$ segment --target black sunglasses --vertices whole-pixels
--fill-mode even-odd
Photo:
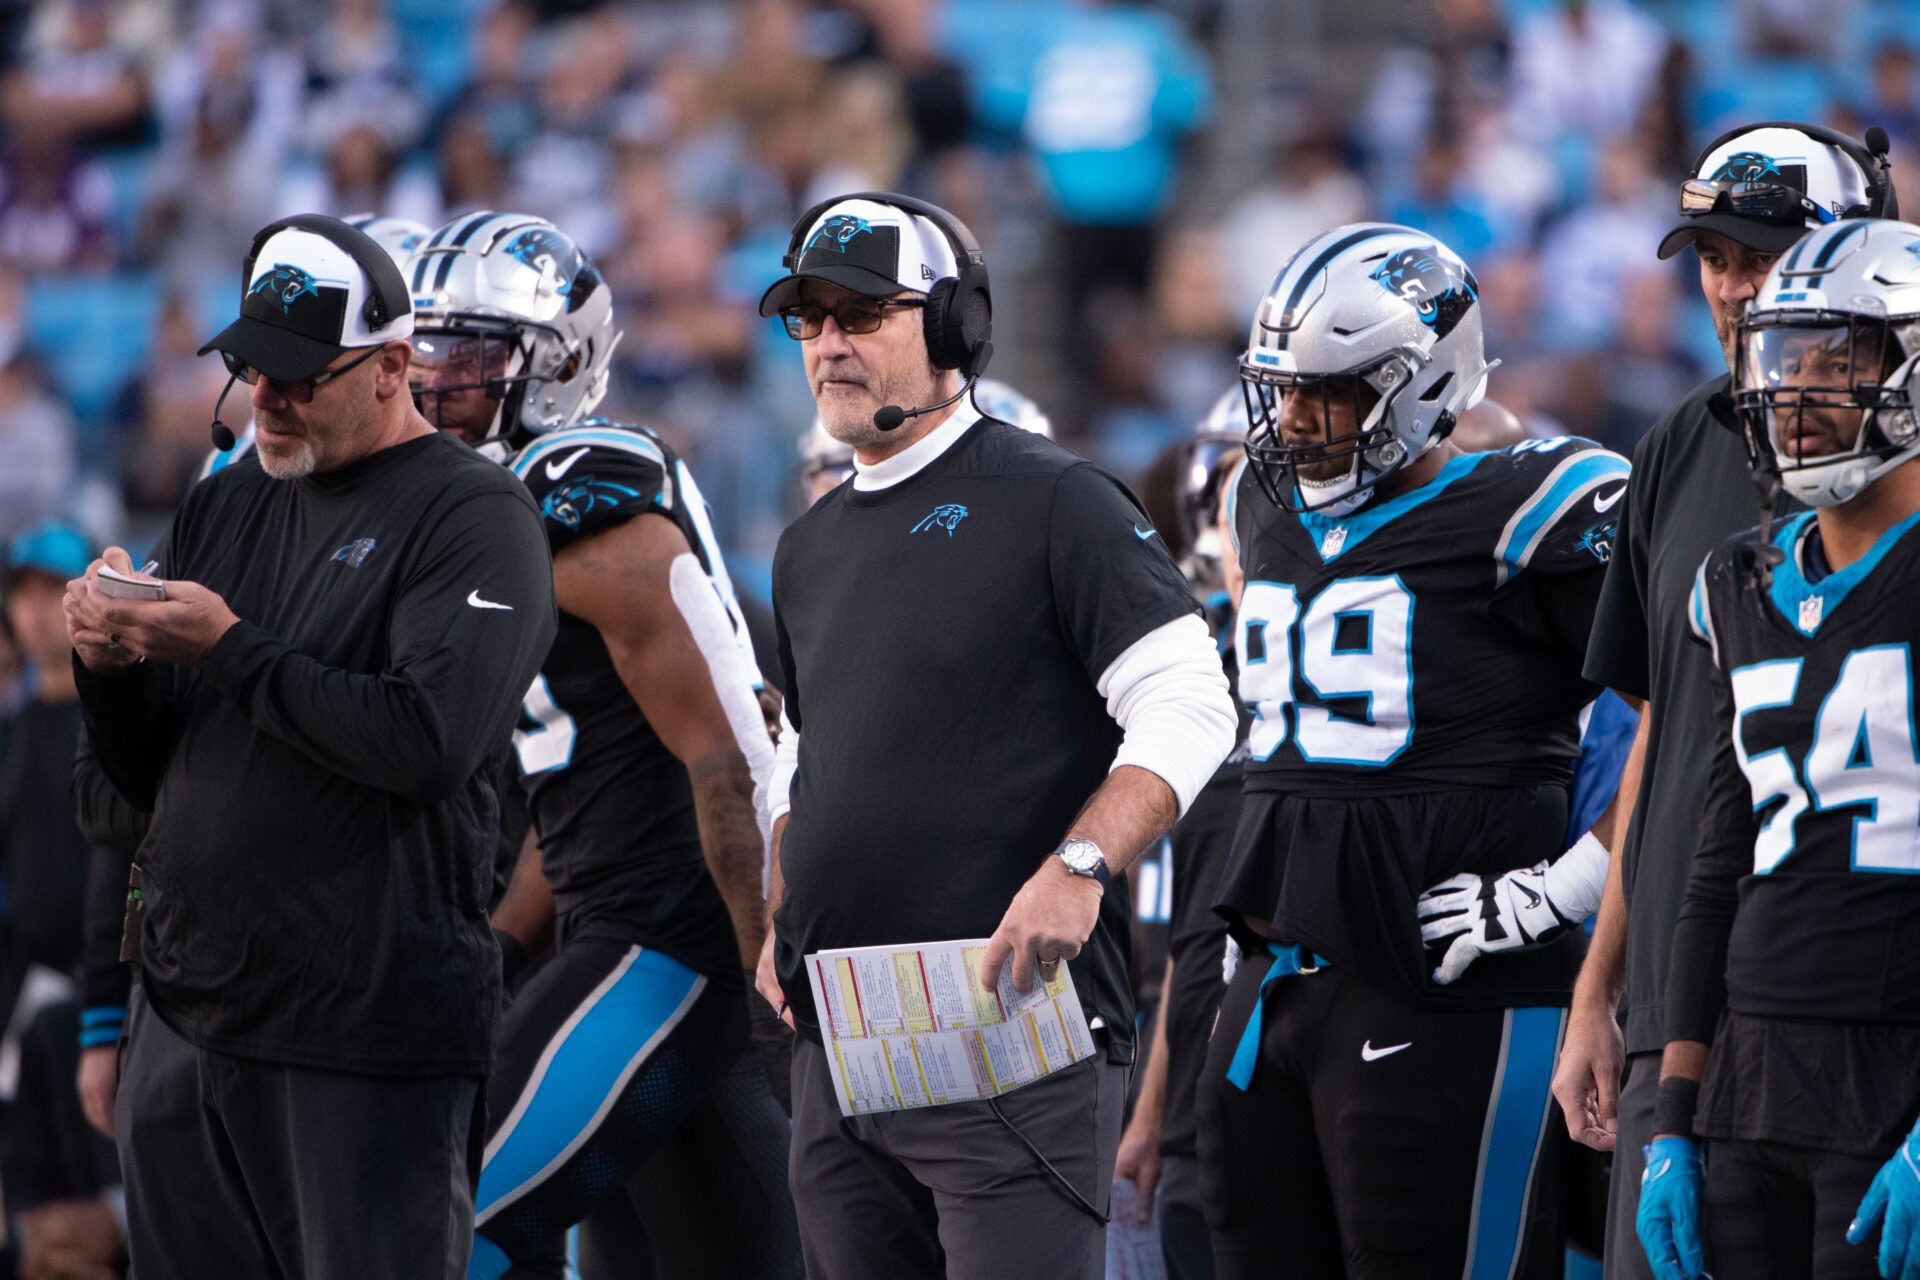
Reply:
[[[845,301],[831,307],[814,304],[794,304],[780,308],[778,312],[790,338],[802,341],[816,339],[823,330],[825,319],[830,314],[843,332],[854,335],[870,334],[878,330],[884,321],[886,308],[917,308],[926,306],[925,299],[858,299]]]
[[[310,403],[317,389],[338,378],[380,353],[385,344],[381,344],[370,348],[360,356],[337,368],[327,370],[310,378],[288,381],[267,376],[230,352],[221,351],[223,362],[233,377],[251,386],[263,378],[274,391],[283,398],[296,403]]]
[[[1740,180],[1713,180],[1694,178],[1682,183],[1679,205],[1681,215],[1694,216],[1712,212],[1724,202],[1729,211],[1740,215],[1782,221],[1813,219],[1822,223],[1834,222],[1836,217],[1796,189],[1782,184]]]

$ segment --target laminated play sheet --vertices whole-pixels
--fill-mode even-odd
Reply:
[[[1003,967],[996,989],[983,988],[977,974],[988,940],[968,940],[821,951],[806,958],[809,981],[841,1110],[848,1116],[996,1097],[1091,1056],[1095,1049],[1067,964],[1060,965],[1053,982],[1038,982],[1023,996],[1014,992],[1010,963]]]

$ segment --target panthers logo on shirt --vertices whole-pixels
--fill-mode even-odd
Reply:
[[[1397,294],[1414,307],[1420,318],[1439,337],[1445,337],[1477,300],[1477,281],[1463,263],[1441,253],[1436,246],[1400,250],[1386,258],[1371,276],[1387,291]]]

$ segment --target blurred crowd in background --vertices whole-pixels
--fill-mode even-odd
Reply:
[[[1787,117],[1889,129],[1904,207],[1920,212],[1920,103],[1909,4],[1838,0],[676,0],[611,4],[575,0],[10,0],[0,12],[0,535],[55,513],[138,546],[160,529],[203,458],[221,366],[192,352],[234,312],[241,257],[256,227],[288,211],[386,212],[434,223],[483,206],[548,215],[589,249],[614,285],[621,342],[604,414],[651,425],[682,447],[701,479],[738,576],[753,585],[799,503],[794,443],[813,416],[796,349],[753,309],[800,210],[826,195],[861,187],[903,190],[943,203],[969,222],[985,244],[997,299],[995,373],[1041,402],[1062,440],[1131,479],[1228,389],[1255,300],[1294,246],[1331,224],[1380,217],[1432,230],[1474,266],[1487,308],[1494,394],[1537,433],[1580,432],[1623,450],[1719,359],[1687,255],[1663,265],[1653,254],[1695,150],[1728,123]]]

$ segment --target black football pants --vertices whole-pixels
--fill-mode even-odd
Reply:
[[[1558,1199],[1546,1188],[1551,1110],[1550,1077],[1566,1014],[1558,1007],[1439,1012],[1409,1005],[1336,968],[1281,977],[1261,988],[1270,966],[1256,953],[1242,962],[1224,999],[1195,1098],[1203,1188],[1219,1280],[1495,1280],[1560,1274],[1559,1239],[1551,1221]],[[1244,1091],[1225,1078],[1254,1010],[1265,1004],[1252,1078]]]
[[[1768,1141],[1713,1140],[1707,1143],[1703,1229],[1712,1274],[1734,1280],[1875,1280],[1878,1236],[1865,1245],[1851,1246],[1844,1240],[1848,1225],[1884,1159],[1839,1154]]]

